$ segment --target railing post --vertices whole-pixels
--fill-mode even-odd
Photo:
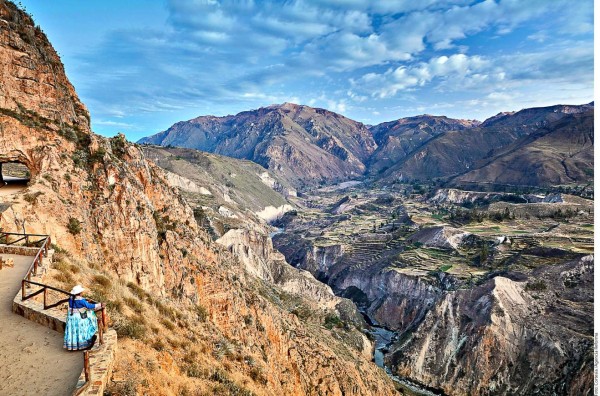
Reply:
[[[103,337],[103,328],[104,324],[102,323],[99,327],[98,325],[99,342],[100,345],[102,345],[104,344]]]
[[[39,254],[34,260],[34,266],[33,271],[34,275],[37,275],[37,270],[38,266]]]
[[[43,298],[44,310],[47,309],[47,291],[48,289],[44,287]]]
[[[89,367],[89,351],[84,351],[84,373],[86,382],[88,382],[91,380],[90,376],[91,378]]]
[[[21,286],[22,290],[21,290],[22,292],[22,301],[26,300],[25,299],[26,292],[25,291],[25,281],[23,278],[22,283],[22,288]]]
[[[29,235],[25,235],[26,247],[29,247]]]

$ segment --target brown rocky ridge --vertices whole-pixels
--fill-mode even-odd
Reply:
[[[481,122],[474,120],[463,120],[453,119],[443,116],[422,115],[413,117],[404,118],[394,121],[386,122],[370,127],[371,132],[379,147],[368,160],[368,170],[369,174],[376,175],[385,171],[385,170],[403,159],[418,148],[422,146],[435,137],[448,131],[459,131],[478,126]]]
[[[512,150],[525,143],[525,137],[543,130],[564,117],[579,113],[583,113],[593,108],[593,103],[579,106],[562,105],[525,109],[518,112],[502,114],[485,121],[478,126],[467,129],[456,129],[447,131],[434,137],[389,167],[380,177],[378,183],[387,184],[400,180],[429,180],[437,178],[444,180],[467,172],[478,166],[480,162],[489,160],[498,151],[513,144]],[[528,184],[536,186],[550,183],[551,179],[527,179],[530,169],[514,167],[510,176],[525,182],[538,184]],[[570,117],[565,120],[574,122],[573,129],[579,125],[574,117]],[[542,152],[539,159],[546,160],[545,154],[553,156],[551,152]],[[576,134],[587,133],[588,128],[584,127]],[[482,180],[480,184],[484,187],[487,180]],[[568,176],[561,176],[568,180]],[[472,188],[479,186],[475,184]]]
[[[364,163],[377,147],[369,131],[363,124],[326,110],[288,103],[284,103],[224,117],[205,116],[177,123],[165,131],[149,137],[141,139],[139,143],[192,148],[243,159],[249,159],[263,166],[296,188],[304,188],[333,183],[359,177],[366,171]]]
[[[455,185],[468,185],[474,183],[487,183],[491,185],[542,186],[577,184],[584,184],[592,181],[594,156],[593,149],[593,110],[589,110],[583,113],[568,115],[520,139],[508,146],[495,151],[490,157],[475,164],[474,169],[453,179],[451,183]]]
[[[224,117],[206,116],[175,124],[168,130],[140,140],[141,143],[193,148],[240,158],[249,159],[262,165],[282,180],[287,181],[300,191],[351,180],[362,180],[381,185],[388,185],[399,182],[437,180],[444,183],[492,161],[500,153],[521,148],[521,152],[528,152],[526,136],[542,134],[553,124],[565,117],[565,123],[571,122],[575,134],[585,134],[588,129],[571,116],[593,110],[593,103],[582,105],[561,105],[524,109],[520,111],[500,113],[484,121],[451,119],[444,116],[424,115],[404,118],[368,127],[329,111],[286,103]],[[587,184],[592,178],[589,168],[589,155],[584,155],[587,159],[573,160],[563,172],[560,166],[551,165],[551,172],[542,172],[543,176],[530,178],[531,170],[525,161],[517,161],[505,177],[527,186],[542,187],[559,180],[569,185]],[[493,173],[468,178],[469,188],[490,189]],[[556,153],[542,149],[535,161],[555,161]],[[577,148],[568,149],[563,141],[559,146],[566,149],[564,156]],[[498,179],[497,183],[512,184]]]
[[[299,209],[281,219],[278,225],[283,231],[273,237],[274,245],[293,266],[309,271],[331,287],[337,295],[352,299],[377,330],[388,334],[378,348],[386,367],[402,381],[412,381],[435,392],[451,395],[578,394],[591,395],[593,391],[593,200],[560,193],[529,194],[493,192],[489,193],[427,187],[418,193],[410,183],[386,188],[355,186],[342,190],[322,189],[304,194],[294,201]]]

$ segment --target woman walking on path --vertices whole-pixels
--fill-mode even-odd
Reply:
[[[98,321],[94,310],[102,308],[102,304],[94,304],[89,302],[80,295],[86,290],[80,285],[76,285],[70,292],[71,296],[69,302],[64,340],[64,348],[70,351],[83,350],[92,348],[97,338],[96,333],[98,330]]]

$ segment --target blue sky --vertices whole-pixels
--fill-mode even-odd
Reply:
[[[167,129],[173,123],[203,115],[227,115],[276,103],[291,102],[327,108],[369,125],[423,113],[481,120],[500,112],[561,103],[578,104],[593,101],[593,0],[495,0],[478,1],[456,0],[292,0],[288,1],[216,0],[20,0],[55,46],[79,95],[91,112],[93,131],[109,136],[123,131],[131,141]]]

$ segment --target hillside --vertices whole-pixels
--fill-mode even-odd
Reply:
[[[577,113],[566,116],[496,152],[475,169],[453,179],[451,183],[455,185],[465,184],[469,185],[478,184],[532,186],[547,186],[571,184],[583,184],[593,182],[593,163],[594,159],[593,146],[594,137],[593,126],[593,110],[589,110],[583,113]]]
[[[500,113],[484,121],[450,119],[444,116],[424,115],[404,118],[368,127],[329,111],[286,103],[240,113],[234,116],[221,117],[205,116],[173,125],[168,130],[140,140],[140,143],[193,148],[237,158],[248,159],[265,167],[272,175],[300,191],[319,186],[367,178],[383,185],[399,181],[447,179],[464,174],[489,162],[504,148],[511,147],[511,151],[527,142],[525,137],[569,115],[581,113],[593,108],[593,103],[582,105],[561,105],[524,109],[520,111]],[[507,185],[510,178],[537,186],[548,185],[544,180],[558,180],[562,183],[574,183],[583,179],[578,176],[574,178],[553,176],[543,177],[539,180],[527,178],[531,169],[514,167],[504,176]],[[580,174],[585,173],[589,163],[574,158],[568,172]],[[482,182],[489,183],[490,176],[483,176]],[[535,161],[545,160],[544,156],[537,155]]]
[[[94,297],[107,303],[110,318],[119,335],[115,376],[108,389],[107,394],[179,395],[183,394],[296,395],[308,394],[389,395],[396,393],[391,380],[370,361],[371,343],[352,323],[352,313],[348,314],[334,301],[324,310],[318,299],[306,297],[316,293],[299,281],[286,289],[248,272],[242,257],[215,242],[197,223],[192,209],[176,188],[171,185],[165,172],[148,160],[142,151],[119,136],[109,139],[92,134],[89,125],[89,115],[66,77],[61,61],[43,33],[27,15],[10,2],[0,0],[0,122],[2,133],[0,140],[0,162],[16,162],[26,165],[32,175],[28,187],[3,202],[0,224],[3,230],[23,229],[28,232],[50,234],[58,255],[53,269],[46,274],[46,281],[67,290],[79,282],[90,288]],[[273,277],[285,281],[286,262],[280,262]],[[326,317],[335,317],[345,326],[325,328]],[[288,278],[299,279],[297,272]]]
[[[548,107],[525,109],[515,113],[504,113],[485,121],[478,127],[460,130],[451,130],[434,137],[392,166],[381,175],[380,182],[389,183],[400,180],[429,180],[437,178],[443,179],[462,174],[472,169],[482,160],[494,155],[494,151],[510,145],[522,138],[568,115],[585,112],[592,105],[572,106],[559,105]]]
[[[234,158],[183,148],[169,148],[158,146],[141,146],[145,156],[167,171],[167,177],[170,183],[180,189],[190,204],[194,207],[210,207],[215,211],[228,212],[233,211],[241,218],[249,211],[268,220],[268,213],[276,215],[277,209],[289,204],[285,197],[290,196],[295,196],[296,192],[284,181],[277,180],[265,169],[259,165],[249,160],[239,160]]]
[[[381,123],[370,128],[378,147],[368,161],[368,170],[369,174],[374,175],[381,173],[391,166],[407,157],[411,152],[424,145],[433,138],[439,135],[452,130],[462,130],[474,127],[480,124],[478,121],[470,120],[457,120],[448,118],[444,116],[437,116],[424,115],[399,119],[395,121]]]
[[[249,159],[263,166],[271,172],[298,189],[333,183],[359,177],[366,171],[364,163],[377,146],[367,128],[362,124],[327,110],[286,103],[224,117],[203,116],[188,121],[176,123],[166,131],[141,139],[138,143],[192,148],[242,159]]]

